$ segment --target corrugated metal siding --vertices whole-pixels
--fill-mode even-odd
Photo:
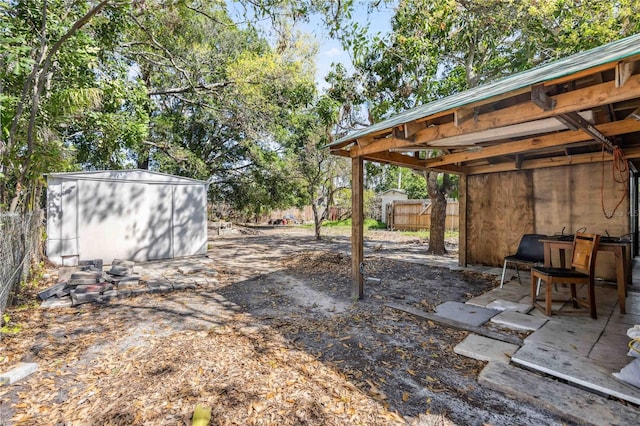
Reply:
[[[451,109],[460,107],[551,80],[576,73],[584,70],[620,60],[640,53],[640,33],[632,36],[586,51],[515,74],[490,83],[419,106],[396,115],[388,119],[343,137],[328,146],[340,144],[376,132],[411,122],[418,119]]]

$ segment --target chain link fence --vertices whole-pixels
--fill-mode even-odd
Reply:
[[[40,261],[43,218],[42,211],[34,211],[25,215],[0,212],[0,315],[3,313],[13,294],[19,287],[20,283],[27,280],[32,263]]]

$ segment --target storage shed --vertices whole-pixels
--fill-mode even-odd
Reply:
[[[207,223],[206,206],[208,184],[203,181],[144,170],[121,170],[63,173],[56,173],[47,175],[47,255],[50,261],[59,265],[76,265],[79,260],[102,259],[108,265],[114,258],[141,261],[205,254],[207,249]]]
[[[389,189],[379,194],[378,197],[381,201],[381,210],[382,214],[381,221],[387,225],[387,216],[388,214],[387,209],[387,205],[397,200],[408,200],[408,195],[404,190],[398,189]]]

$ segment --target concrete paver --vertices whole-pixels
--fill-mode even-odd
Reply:
[[[492,317],[500,313],[500,311],[456,302],[445,302],[445,303],[438,305],[435,309],[438,316],[474,326],[479,326],[485,323]]]
[[[458,354],[483,361],[509,363],[510,357],[515,351],[519,349],[519,346],[510,343],[504,342],[470,333],[461,343],[454,347],[454,352]]]
[[[519,330],[536,330],[542,327],[549,319],[543,318],[538,318],[516,311],[506,310],[491,318],[491,322],[505,327],[510,329]]]

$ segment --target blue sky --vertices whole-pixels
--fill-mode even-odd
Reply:
[[[320,16],[311,16],[309,22],[297,26],[296,30],[311,35],[318,45],[318,52],[316,58],[316,83],[320,90],[327,87],[324,78],[330,70],[332,63],[343,63],[349,71],[353,69],[349,55],[344,50],[339,42],[330,38],[327,30],[323,28]],[[395,0],[389,0],[380,5],[375,12],[368,14],[367,9],[372,0],[355,0],[352,19],[363,26],[369,22],[371,34],[389,32],[391,18],[393,17]],[[239,21],[243,21],[242,15],[244,10],[241,5],[233,0],[228,0],[227,5],[230,15]],[[266,18],[263,22],[266,34],[270,34],[270,28],[265,27],[271,23]],[[392,5],[387,7],[386,2]]]
[[[326,84],[324,78],[331,68],[331,63],[343,63],[350,71],[353,67],[349,55],[344,50],[338,41],[331,39],[325,29],[323,28],[319,17],[312,17],[309,23],[300,26],[300,30],[313,36],[318,44],[318,53],[316,59],[316,83],[320,89],[325,88]],[[355,1],[355,9],[352,18],[362,25],[369,23],[370,27],[371,35],[379,32],[383,34],[389,32],[390,28],[390,22],[394,12],[393,7],[380,7],[380,11],[375,12],[370,15],[367,14],[367,6],[369,2],[365,1]]]

